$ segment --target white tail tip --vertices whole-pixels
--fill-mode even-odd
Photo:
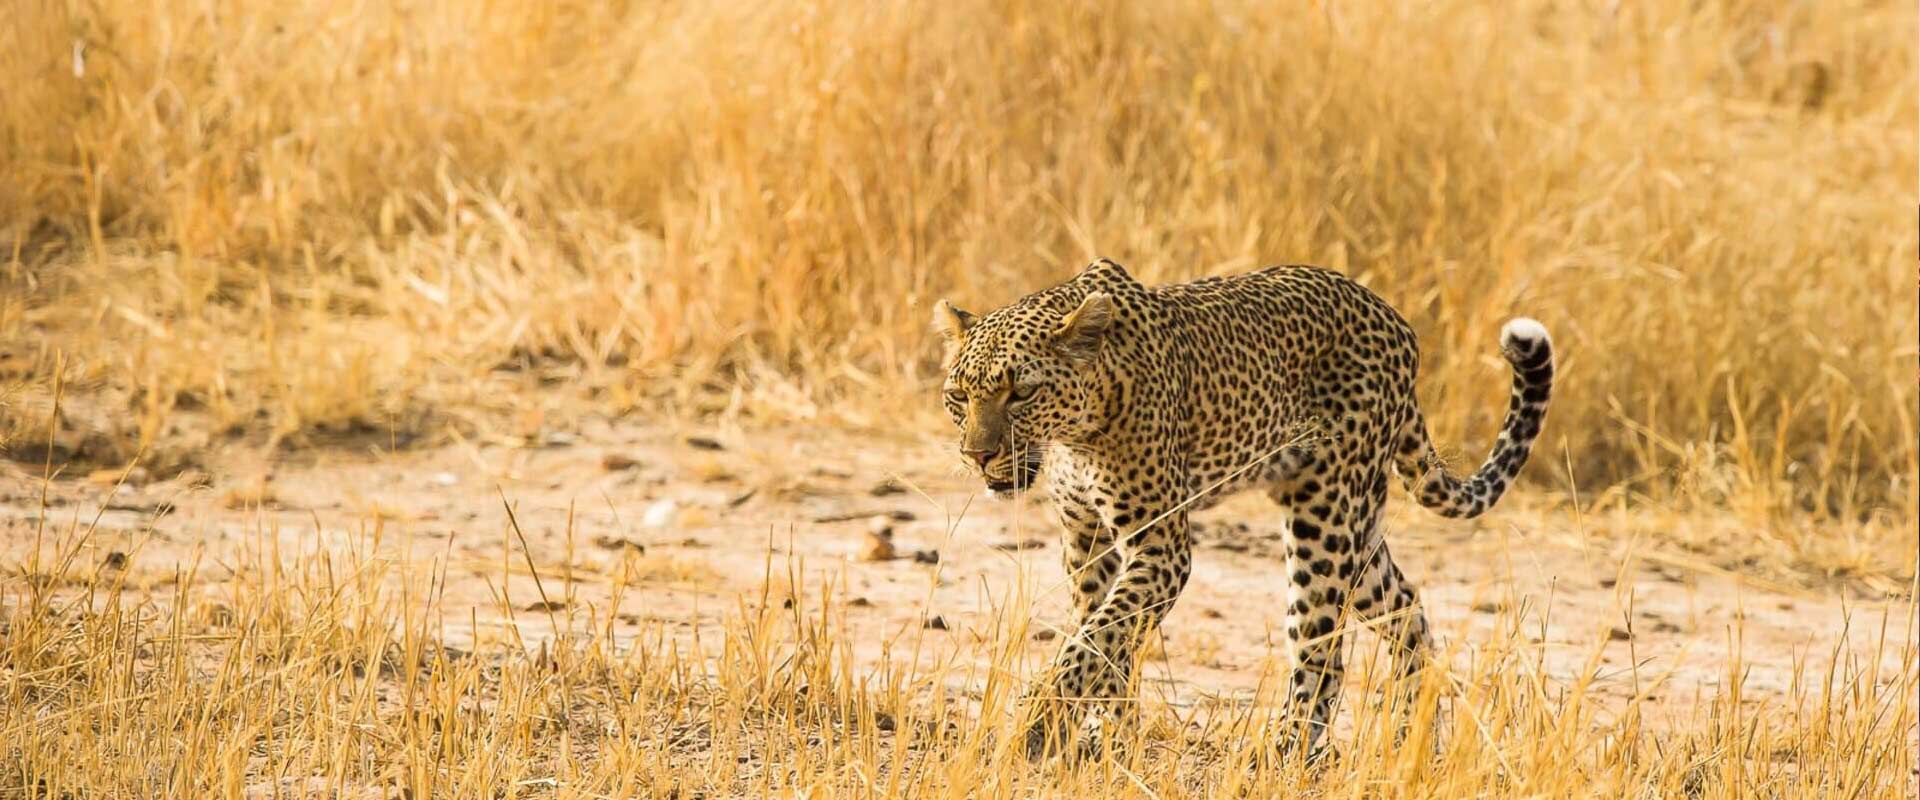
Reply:
[[[1517,342],[1550,342],[1550,336],[1545,326],[1538,321],[1527,317],[1517,317],[1504,324],[1501,333],[1502,346],[1510,346]]]

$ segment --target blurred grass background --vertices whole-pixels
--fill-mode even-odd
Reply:
[[[226,0],[15,0],[0,29],[0,431],[17,457],[42,456],[56,374],[66,394],[53,455],[87,463],[188,464],[227,438],[310,446],[359,431],[383,442],[592,411],[713,414],[937,431],[928,307],[942,295],[981,311],[1063,278],[1098,253],[1158,282],[1301,261],[1347,270],[1401,308],[1423,335],[1422,399],[1437,438],[1472,462],[1495,431],[1506,387],[1495,332],[1514,313],[1540,317],[1562,346],[1564,379],[1531,480],[1548,487],[1679,505],[1910,524],[1916,515],[1916,189],[1915,6],[1891,1],[1804,2],[1295,4],[1163,0],[1120,7],[979,0],[905,4]]]

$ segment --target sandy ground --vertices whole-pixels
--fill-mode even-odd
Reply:
[[[727,617],[799,584],[803,608],[826,602],[845,622],[856,659],[944,665],[951,690],[978,693],[1000,611],[1031,598],[1029,663],[1043,661],[1067,615],[1056,529],[1039,493],[1014,502],[989,500],[942,439],[903,440],[829,429],[690,433],[631,423],[588,422],[576,433],[390,453],[368,446],[282,454],[272,466],[236,450],[206,474],[112,488],[104,475],[63,477],[47,487],[49,532],[100,522],[86,559],[130,553],[130,571],[168,577],[181,564],[196,565],[209,597],[259,553],[334,549],[389,558],[421,579],[444,565],[443,638],[454,647],[509,640],[511,627],[528,642],[611,619],[616,637],[652,630],[708,645]],[[1661,559],[1653,543],[1634,543],[1521,494],[1478,521],[1450,522],[1413,507],[1396,493],[1388,526],[1394,555],[1420,587],[1441,643],[1456,664],[1466,664],[1500,625],[1518,624],[1555,682],[1593,676],[1596,695],[1622,704],[1637,692],[1678,712],[1721,690],[1733,652],[1741,653],[1747,703],[1775,702],[1793,686],[1797,661],[1816,679],[1836,651],[1898,667],[1898,649],[1911,646],[1912,605],[1837,586],[1801,590]],[[1246,494],[1204,512],[1191,585],[1166,622],[1160,651],[1146,668],[1152,694],[1177,708],[1253,701],[1263,679],[1284,675],[1284,591],[1277,517],[1265,499]],[[34,470],[15,463],[0,479],[0,563],[15,565],[33,545],[42,488]],[[891,531],[892,560],[863,560],[862,551],[881,528]],[[526,547],[509,525],[502,499],[512,503]]]

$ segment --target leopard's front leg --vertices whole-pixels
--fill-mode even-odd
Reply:
[[[1106,504],[1102,513],[1112,530],[1125,532],[1115,537],[1120,567],[1101,600],[1081,619],[1077,630],[1063,644],[1047,676],[1029,692],[1036,717],[1026,737],[1029,756],[1037,757],[1048,751],[1061,752],[1071,731],[1082,732],[1081,749],[1098,749],[1107,726],[1124,723],[1133,716],[1124,696],[1130,686],[1140,643],[1174,605],[1191,572],[1191,547],[1186,513],[1171,492],[1162,503],[1148,504],[1124,501]]]
[[[1062,560],[1073,600],[1074,616],[1072,622],[1075,629],[1095,612],[1105,598],[1121,568],[1122,558],[1116,538],[1101,513],[1085,500],[1083,487],[1080,494],[1057,494],[1055,498],[1062,527]]]

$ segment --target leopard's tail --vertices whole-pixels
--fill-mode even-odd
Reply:
[[[1513,369],[1511,395],[1503,426],[1489,456],[1474,473],[1464,479],[1448,472],[1429,439],[1423,416],[1416,411],[1400,434],[1395,457],[1396,469],[1408,491],[1425,507],[1446,517],[1472,518],[1493,506],[1522,469],[1541,428],[1548,406],[1554,375],[1552,344],[1546,328],[1536,320],[1522,317],[1510,320],[1501,331],[1502,353]]]

